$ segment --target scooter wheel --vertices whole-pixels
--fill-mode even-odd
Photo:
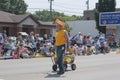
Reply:
[[[53,71],[57,71],[57,65],[56,64],[52,66]]]
[[[72,70],[76,70],[76,64],[72,64],[71,67]]]
[[[64,64],[64,70],[66,71],[68,66],[66,65],[68,64]]]

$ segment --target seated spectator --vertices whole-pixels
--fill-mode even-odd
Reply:
[[[53,46],[49,48],[50,56],[53,56],[55,54],[55,50]]]
[[[6,39],[5,38],[4,45],[4,55],[8,54],[11,55],[10,50],[12,50],[12,46],[10,42],[10,40]]]
[[[3,43],[4,39],[1,33],[0,34],[0,43]]]
[[[38,53],[40,53],[41,49],[40,51],[41,44],[41,41],[39,39],[36,44],[36,48]]]
[[[38,41],[39,39],[39,34],[35,34],[35,40]]]
[[[46,44],[45,46],[44,44],[44,48],[43,51],[45,56],[49,56],[50,54],[49,49]]]
[[[100,42],[100,52],[104,54],[105,54],[105,42]]]
[[[104,45],[105,47],[105,52],[108,53],[110,52],[110,48],[109,45],[105,39]]]
[[[56,39],[55,41],[55,37],[53,37],[52,41],[52,45],[55,45]]]
[[[91,53],[90,49],[92,45],[92,41],[88,35],[87,37],[86,43],[87,47],[87,55],[91,55]]]
[[[37,42],[38,41],[33,41],[35,42],[32,42],[33,47],[33,51],[36,52]]]
[[[52,45],[51,41],[50,40],[46,40],[45,43],[45,45],[49,47],[49,49]]]
[[[23,58],[29,58],[30,57],[29,54],[30,53],[27,48],[24,47],[23,44],[20,44],[19,51],[20,57]]]
[[[29,39],[32,43],[33,45],[35,41],[35,39],[34,32],[30,32]]]
[[[75,50],[73,46],[71,45],[69,48],[69,53],[70,55],[75,54]]]
[[[74,44],[75,54],[76,56],[78,53],[78,48],[77,44]]]
[[[80,46],[79,44],[78,49],[78,55],[82,55],[84,50],[81,44]]]
[[[83,35],[80,31],[76,37],[76,41],[78,46],[81,45],[83,45]]]
[[[1,57],[3,53],[2,44],[3,43],[0,43],[0,55]]]
[[[20,55],[19,57],[19,47],[18,47],[14,50],[13,55],[13,59],[19,59]]]
[[[4,30],[2,36],[3,34],[3,38],[7,38],[6,30]]]
[[[90,49],[90,52],[93,54],[97,54],[97,53],[96,49],[94,45],[92,45]]]
[[[27,40],[24,46],[28,49],[28,50],[33,52],[33,48],[32,50],[33,47],[32,42],[31,42],[28,40]]]
[[[97,55],[98,54],[100,47],[100,42],[99,41],[100,40],[96,41],[94,47],[95,45],[96,50]]]

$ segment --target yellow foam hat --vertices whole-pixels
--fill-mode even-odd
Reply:
[[[58,19],[56,19],[55,22],[55,24],[57,24],[64,28],[65,26],[65,22],[63,22]]]

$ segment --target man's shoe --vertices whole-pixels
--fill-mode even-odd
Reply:
[[[63,72],[57,72],[57,74],[61,75],[65,73]]]

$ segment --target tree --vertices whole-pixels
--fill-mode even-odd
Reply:
[[[37,19],[43,21],[53,21],[57,18],[59,18],[65,21],[71,21],[80,20],[82,18],[79,16],[74,16],[76,15],[70,16],[68,16],[63,13],[61,13],[54,11],[52,12],[52,16],[50,16],[50,11],[46,10],[42,10],[44,11],[37,11],[32,15]]]
[[[69,27],[69,26],[66,22],[65,30],[69,32],[70,33],[72,29],[73,28]]]
[[[28,6],[25,2],[24,0],[0,0],[0,10],[12,13],[17,14],[22,14],[26,13],[27,8]]]
[[[116,5],[116,0],[99,0],[98,7],[98,9],[96,13],[95,12],[96,25],[97,27],[96,28],[101,32],[106,33],[106,26],[99,26],[99,13],[102,12],[111,12],[115,11]]]
[[[106,26],[99,26],[99,13],[97,12],[95,13],[96,23],[96,27],[99,32],[106,33]]]
[[[52,20],[49,13],[51,13],[49,11],[45,10],[41,11],[36,11],[33,15],[37,20],[46,21],[51,21]]]
[[[116,1],[117,0],[99,0],[99,4],[98,11],[101,12],[110,12],[115,11]]]

